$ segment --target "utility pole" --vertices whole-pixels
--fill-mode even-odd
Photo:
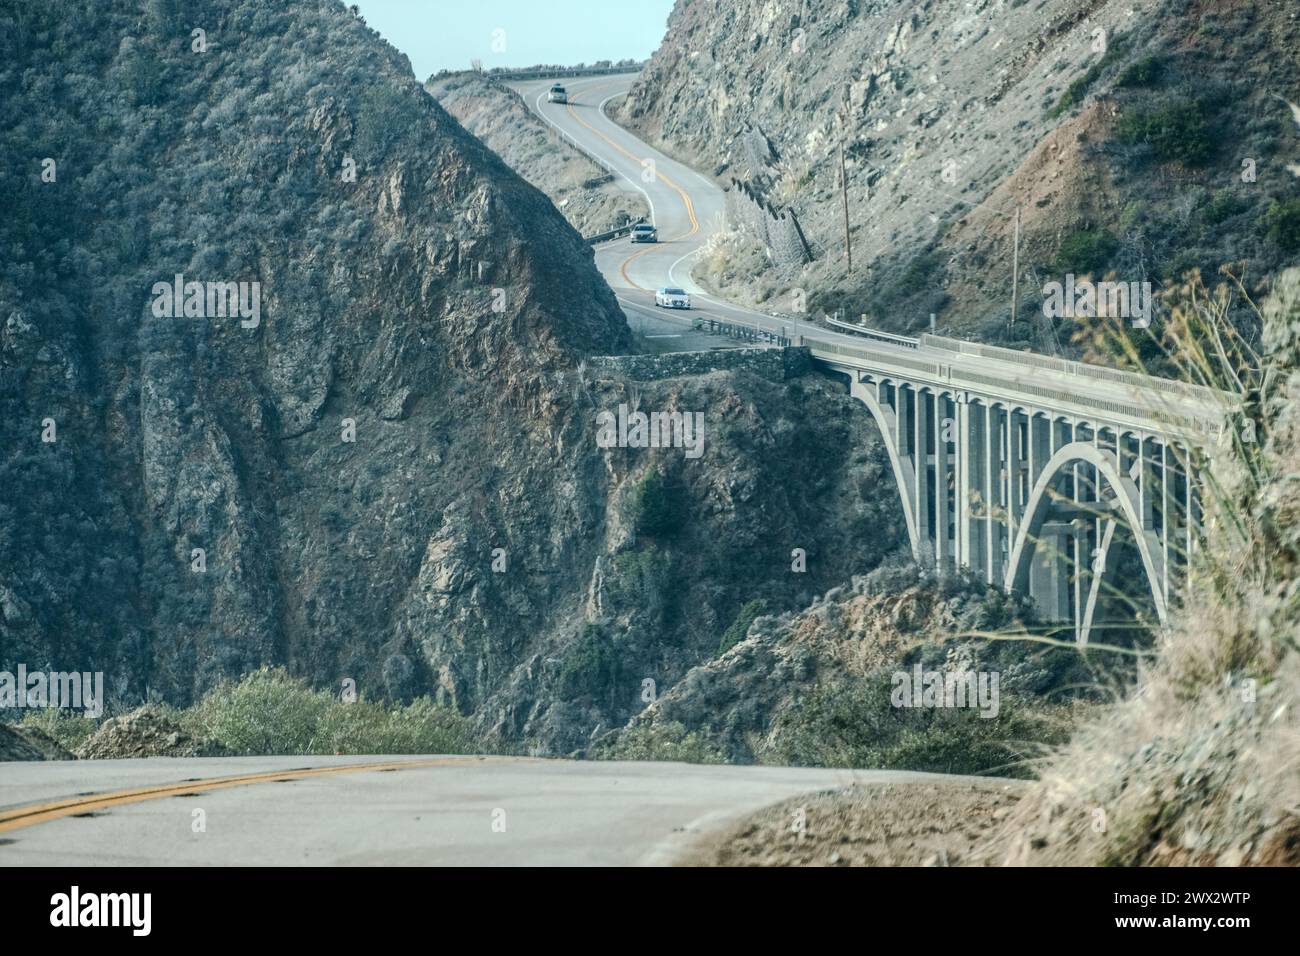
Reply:
[[[1017,205],[1015,215],[1013,258],[1013,274],[1012,307],[1010,321],[1010,325],[1014,326],[1018,310],[1019,250],[1021,230],[1021,207]]]
[[[847,271],[852,274],[852,262],[851,239],[847,193],[847,181],[845,161],[844,156],[843,139],[842,136],[839,146],[839,160],[842,190]]]

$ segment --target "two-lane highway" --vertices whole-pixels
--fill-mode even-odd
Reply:
[[[722,188],[708,177],[647,144],[609,118],[605,110],[611,100],[631,89],[636,73],[565,80],[569,103],[548,103],[547,92],[555,80],[530,80],[509,84],[544,122],[614,175],[624,189],[639,193],[648,203],[661,240],[656,244],[634,244],[626,237],[596,247],[596,263],[635,326],[647,317],[688,325],[691,317],[714,318],[790,337],[801,335],[851,347],[863,345],[859,338],[786,316],[775,316],[719,299],[709,294],[690,278],[694,261],[711,237],[725,229],[725,197]],[[654,307],[654,289],[679,286],[692,294],[692,311],[669,316]]]
[[[609,118],[605,110],[610,101],[630,89],[635,73],[565,80],[569,103],[548,103],[547,92],[555,80],[536,80],[510,84],[545,123],[612,173],[623,189],[640,194],[650,207],[660,242],[653,244],[635,244],[625,237],[597,246],[595,262],[635,325],[648,316],[684,325],[692,317],[715,318],[788,335],[826,333],[824,329],[728,303],[706,293],[691,277],[691,267],[711,237],[725,229],[725,200],[723,190],[709,178],[647,144]],[[654,289],[677,286],[691,293],[694,307],[689,313],[670,316],[654,308]]]
[[[911,783],[950,778],[918,773],[448,756],[444,757],[268,757],[0,763],[0,866],[267,865],[624,865],[670,863],[700,836],[765,806],[802,794],[866,783]]]

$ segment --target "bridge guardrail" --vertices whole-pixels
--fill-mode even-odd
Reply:
[[[791,338],[766,329],[717,319],[695,317],[692,322],[693,330],[706,331],[712,334],[721,334],[745,340],[759,341],[779,346],[789,346],[793,343]]]

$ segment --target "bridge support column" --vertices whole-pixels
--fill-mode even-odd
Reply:
[[[983,489],[985,544],[986,557],[984,567],[987,583],[994,584],[997,580],[998,546],[1000,523],[995,513],[999,503],[1001,464],[1001,439],[1000,416],[996,407],[991,402],[985,405],[984,454],[985,478]]]
[[[1068,563],[1073,537],[1073,529],[1068,523],[1050,522],[1044,524],[1039,534],[1030,569],[1030,594],[1039,612],[1050,622],[1061,622],[1070,620],[1070,596]]]
[[[1005,547],[1009,549],[1016,536],[1021,517],[1024,498],[1022,491],[1022,471],[1023,463],[1020,425],[1015,408],[1007,408],[1007,480],[1006,505],[1007,515],[1006,530],[1004,534]],[[1005,558],[1000,563],[1005,564]]]
[[[934,529],[936,565],[942,569],[953,564],[949,538],[949,503],[952,496],[949,480],[949,454],[945,424],[948,400],[945,394],[937,392],[934,397],[932,427],[935,451],[934,460]]]
[[[957,420],[957,441],[959,449],[956,466],[958,484],[955,505],[955,515],[957,523],[956,534],[958,550],[957,559],[960,566],[974,570],[976,566],[976,550],[974,546],[971,497],[974,490],[973,476],[975,467],[974,461],[977,445],[973,431],[975,424],[972,420],[971,405],[966,395],[959,395],[956,400]]]
[[[913,399],[913,460],[916,492],[915,499],[917,537],[921,552],[925,554],[931,531],[930,509],[928,438],[934,415],[926,413],[925,390],[917,388],[912,391]],[[930,552],[932,561],[937,547]]]

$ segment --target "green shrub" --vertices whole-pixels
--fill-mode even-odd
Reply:
[[[605,739],[593,749],[591,756],[602,760],[669,761],[705,764],[721,764],[726,762],[724,751],[709,741],[706,732],[698,731],[687,732],[684,726],[677,722],[638,724],[621,730]]]
[[[388,707],[361,699],[348,704],[326,691],[314,690],[282,669],[263,668],[235,681],[226,681],[209,691],[195,707],[177,713],[178,721],[192,736],[214,740],[235,755],[293,755],[347,753],[354,754],[461,753],[481,751],[486,746],[472,731],[469,721],[450,708],[438,705],[423,697],[406,706]]]
[[[676,568],[672,553],[652,547],[644,550],[622,552],[615,556],[610,573],[607,578],[607,594],[613,606],[637,610],[655,620],[661,620],[672,608],[675,596],[674,583]]]
[[[1117,127],[1119,141],[1131,145],[1142,143],[1149,144],[1154,155],[1161,161],[1176,162],[1188,167],[1204,164],[1211,156],[1214,149],[1214,140],[1200,103],[1190,99],[1182,99],[1149,109],[1135,108],[1122,117]]]
[[[1157,82],[1164,72],[1164,62],[1161,57],[1152,55],[1134,62],[1124,69],[1117,78],[1117,85],[1124,87],[1142,87],[1149,86]]]
[[[1064,273],[1084,274],[1099,273],[1108,263],[1117,250],[1119,245],[1115,237],[1105,230],[1082,230],[1063,237],[1058,254],[1056,264],[1059,270]]]
[[[679,482],[668,479],[654,467],[650,467],[633,490],[629,500],[627,517],[638,536],[669,537],[681,528],[685,515],[684,489]]]
[[[36,729],[44,733],[68,751],[74,751],[92,735],[99,726],[99,721],[81,714],[58,708],[42,708],[26,711],[19,722],[19,727]]]
[[[719,656],[744,639],[753,621],[764,612],[767,603],[762,599],[756,599],[748,602],[742,607],[737,616],[721,637],[718,652]]]
[[[1244,199],[1238,196],[1230,190],[1225,189],[1216,193],[1206,208],[1204,214],[1205,222],[1209,225],[1218,225],[1249,208],[1249,203]]]
[[[1063,709],[1040,704],[1034,706],[1003,692],[997,717],[986,718],[975,708],[900,708],[892,705],[893,675],[880,671],[868,677],[819,687],[801,705],[781,718],[769,749],[762,756],[764,762],[831,767],[879,768],[969,774],[993,772],[1003,776],[1030,776],[1024,760],[1034,748],[1062,743],[1068,736]]]
[[[1273,200],[1260,223],[1266,231],[1267,238],[1286,252],[1300,252],[1300,197],[1284,202]]]
[[[587,624],[578,640],[562,660],[559,676],[559,692],[565,698],[594,697],[621,682],[623,671],[623,656],[617,652],[611,639],[595,624]]]

